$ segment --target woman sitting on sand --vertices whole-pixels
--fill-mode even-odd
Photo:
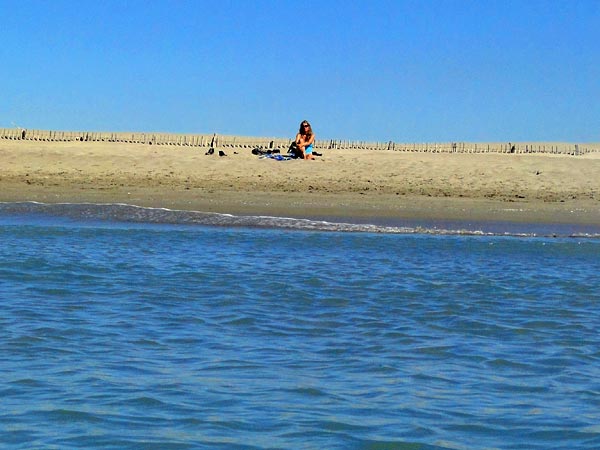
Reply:
[[[301,122],[299,130],[295,140],[297,146],[302,153],[304,159],[314,159],[313,152],[313,145],[315,138],[315,136],[310,125],[307,120]]]

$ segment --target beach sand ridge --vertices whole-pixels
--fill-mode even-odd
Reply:
[[[600,224],[600,153],[592,153],[581,156],[541,154],[513,154],[421,153],[352,149],[325,150],[315,161],[278,161],[253,155],[249,149],[225,149],[227,156],[206,155],[203,148],[161,146],[142,144],[95,142],[47,142],[0,140],[0,201],[129,203],[137,205],[241,214],[282,215],[293,217],[388,217],[490,220],[547,221]]]

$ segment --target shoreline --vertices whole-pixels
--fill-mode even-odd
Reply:
[[[260,159],[247,150],[234,152],[226,149],[228,157],[208,156],[196,149],[161,148],[138,144],[98,143],[47,143],[0,140],[0,202],[81,203],[123,203],[137,206],[246,215],[258,215],[299,218],[343,219],[384,224],[421,221],[499,222],[600,226],[600,154],[582,156],[485,154],[419,154],[362,150],[329,150],[315,161],[279,161]]]
[[[42,192],[34,191],[28,196],[21,191],[17,194],[4,191],[0,196],[0,201],[7,203],[34,202],[49,204],[119,204],[150,208],[162,208],[175,211],[189,211],[228,214],[239,216],[265,216],[287,218],[321,220],[332,222],[343,222],[384,226],[414,226],[451,223],[456,225],[467,224],[489,225],[503,223],[508,226],[529,225],[558,226],[562,228],[570,225],[575,229],[587,228],[600,232],[600,207],[594,202],[571,201],[557,204],[551,203],[506,202],[472,199],[458,199],[421,197],[405,198],[403,202],[390,208],[387,195],[360,206],[354,196],[316,196],[312,198],[291,194],[221,192],[218,199],[208,194],[188,199],[185,192],[160,193],[134,187],[121,192],[102,193],[96,192],[66,193],[61,189],[46,189]]]
[[[56,203],[32,201],[8,202],[0,202],[0,222],[11,224],[31,224],[30,219],[34,218],[34,223],[58,220],[60,225],[62,219],[97,223],[198,226],[221,227],[267,228],[275,230],[359,232],[395,234],[452,235],[475,236],[574,238],[600,238],[600,225],[571,221],[563,223],[531,220],[531,216],[527,216],[518,221],[494,220],[488,216],[481,220],[470,220],[463,217],[450,219],[447,214],[412,216],[407,215],[390,217],[376,216],[361,217],[353,215],[292,217],[288,214],[278,215],[249,214],[224,212],[224,213],[190,209],[180,209],[122,203],[78,202],[62,202]]]

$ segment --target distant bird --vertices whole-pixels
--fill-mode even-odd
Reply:
[[[220,157],[225,156],[227,156],[224,151],[220,150],[219,151],[219,155]]]

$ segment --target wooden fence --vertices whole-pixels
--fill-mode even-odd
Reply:
[[[35,130],[28,130],[20,128],[0,129],[0,139],[40,141],[69,142],[112,142],[193,147],[240,148],[287,149],[291,143],[292,139],[258,137],[248,137],[211,134],[179,134],[127,132],[86,132]],[[370,142],[339,140],[316,140],[314,146],[316,150],[333,149],[348,149],[383,150],[406,152],[441,153],[513,153],[517,154],[532,153],[582,155],[594,152],[600,152],[600,143],[473,143],[461,142],[439,143],[416,143]]]

